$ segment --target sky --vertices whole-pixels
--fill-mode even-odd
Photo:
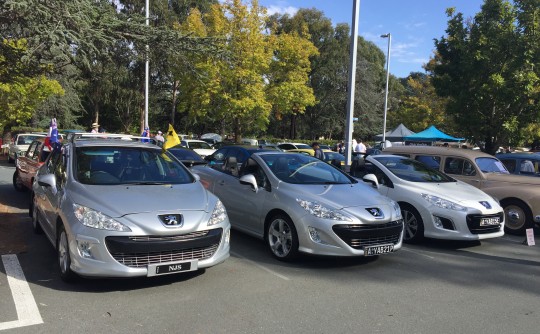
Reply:
[[[383,34],[391,33],[390,62],[390,73],[398,77],[406,77],[412,72],[424,72],[422,65],[428,62],[434,51],[434,39],[439,39],[444,35],[448,20],[446,13],[446,8],[455,7],[457,12],[462,12],[465,18],[472,17],[480,11],[483,0],[360,0],[359,21],[358,34],[366,39],[375,43],[386,55],[388,46],[388,39],[379,37]],[[355,0],[259,0],[259,4],[267,8],[269,15],[276,13],[294,15],[299,8],[314,8],[320,10],[331,20],[334,25],[338,23],[346,23],[352,26],[353,4]]]

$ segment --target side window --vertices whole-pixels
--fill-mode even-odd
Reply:
[[[423,163],[429,167],[437,170],[440,168],[440,164],[441,158],[438,156],[418,155],[415,157],[415,161],[416,160]]]
[[[33,142],[29,148],[26,153],[26,157],[30,158],[31,159],[35,160],[37,157],[36,151],[39,151],[38,142]]]
[[[383,185],[390,188],[393,188],[393,184],[386,174],[378,167],[377,166],[373,166],[373,172],[377,179],[380,185]]]
[[[516,169],[516,161],[512,159],[507,159],[509,160],[501,160],[510,173],[514,173]]]
[[[266,187],[268,180],[266,175],[263,170],[258,163],[254,160],[250,158],[249,159],[248,158],[242,167],[241,174],[242,175],[252,174],[255,176],[257,183],[258,187]]]
[[[520,165],[520,172],[526,174],[534,174],[535,172],[535,168],[533,163],[529,160],[523,160]]]
[[[476,171],[473,164],[469,161],[461,158],[456,158],[448,157],[447,159],[446,157],[444,172],[450,174],[470,176],[476,175]]]

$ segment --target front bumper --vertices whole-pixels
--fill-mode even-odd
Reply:
[[[211,267],[224,261],[229,257],[230,245],[230,226],[223,227],[173,236],[149,236],[123,235],[105,236],[100,240],[85,235],[77,234],[75,240],[70,240],[70,251],[72,263],[71,269],[81,276],[94,277],[127,277],[150,276],[154,274],[147,269],[156,265],[192,261],[197,263],[196,268],[201,269]],[[83,255],[87,251],[91,252],[91,258]]]
[[[365,256],[364,248],[368,247],[384,245],[393,245],[393,253],[402,247],[403,234],[403,222],[401,219],[396,221],[375,223],[357,224],[348,224],[344,222],[331,221],[324,219],[315,218],[307,214],[301,219],[300,224],[295,224],[298,230],[299,246],[299,251],[306,253],[329,256]]]

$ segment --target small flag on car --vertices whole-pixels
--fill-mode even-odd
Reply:
[[[180,140],[175,131],[173,127],[170,123],[169,126],[167,133],[166,140],[163,146],[163,149],[166,150],[170,148],[180,144]]]

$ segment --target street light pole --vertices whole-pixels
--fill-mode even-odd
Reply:
[[[387,67],[386,82],[385,94],[384,109],[383,131],[383,140],[382,147],[384,148],[386,144],[386,131],[387,115],[388,97],[389,75],[390,57],[391,35],[392,34],[388,33],[380,36],[383,38],[388,38],[388,43],[386,67]]]
[[[141,133],[145,128],[149,126],[148,123],[148,113],[149,101],[148,103],[149,95],[149,47],[150,46],[146,45],[146,51],[145,74],[145,101],[144,120],[143,129],[141,129]],[[149,0],[146,0],[145,6],[146,16],[146,24],[148,27],[149,23]]]
[[[350,53],[350,59],[347,96],[347,116],[345,125],[346,127],[345,135],[346,143],[345,160],[346,166],[350,167],[352,162],[352,152],[354,149],[352,146],[353,124],[354,108],[355,84],[356,70],[357,46],[358,42],[358,24],[360,4],[360,0],[353,0],[352,26],[351,30]]]

